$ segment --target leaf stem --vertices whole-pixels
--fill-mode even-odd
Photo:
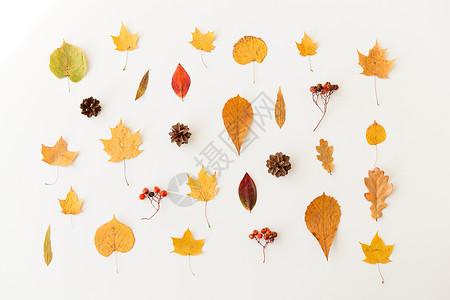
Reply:
[[[379,107],[379,103],[377,93],[376,78],[375,74],[373,77],[374,77],[374,87],[376,99],[377,104]]]
[[[53,185],[58,181],[59,177],[59,165],[55,166],[57,167],[57,175],[55,181],[51,183],[45,183],[45,185]]]
[[[129,183],[127,179],[126,172],[126,163],[124,158],[123,162],[125,163],[123,165],[124,169],[123,167],[124,176],[127,186],[129,186]]]
[[[194,277],[195,275],[196,274],[192,271],[191,262],[191,257],[190,259],[191,255],[188,255],[189,267],[191,272]]]
[[[380,263],[377,263],[378,267],[378,271],[380,276],[382,280],[382,284],[384,284],[384,278],[380,270]]]
[[[201,50],[201,58],[202,62],[206,69],[207,67],[207,66],[204,61],[203,58],[203,52],[205,51]]]
[[[377,163],[378,157],[378,153],[377,144],[375,144],[376,150],[376,156],[374,166],[375,168]]]
[[[126,70],[128,59],[128,52],[130,51],[126,50],[126,59],[125,64],[123,70],[124,72]]]
[[[207,224],[209,228],[211,228],[207,215],[207,205],[208,201],[205,201],[205,209],[204,211]]]
[[[309,64],[310,70],[311,72],[315,71],[312,69],[310,55],[308,55]]]

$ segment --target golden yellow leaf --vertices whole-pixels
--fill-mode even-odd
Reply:
[[[325,255],[327,260],[332,243],[340,221],[341,211],[338,202],[332,197],[328,196],[324,193],[312,201],[307,208],[305,215],[305,221],[308,229],[318,241]]]
[[[66,198],[65,200],[58,199],[60,203],[62,210],[61,212],[65,214],[70,214],[75,215],[81,212],[81,208],[83,204],[83,200],[78,200],[78,198],[76,194],[71,187],[69,192],[67,193]]]
[[[188,179],[188,183],[186,184],[190,187],[191,191],[187,196],[189,196],[200,201],[205,202],[205,216],[208,226],[211,227],[208,220],[206,212],[206,206],[208,201],[212,200],[216,196],[218,192],[218,188],[216,188],[217,183],[216,178],[216,173],[215,173],[209,177],[203,166],[198,175],[198,179],[196,180],[191,177],[187,173]]]
[[[361,74],[368,76],[376,76],[380,78],[389,78],[388,74],[392,67],[395,60],[387,60],[385,57],[387,49],[382,49],[379,45],[377,40],[375,46],[370,50],[368,56],[363,55],[358,51],[359,60],[358,64],[363,68],[363,72]]]
[[[246,99],[241,97],[238,94],[237,96],[228,100],[224,106],[222,112],[222,116],[225,127],[236,148],[238,154],[240,154],[240,150],[245,136],[247,132],[252,121],[253,115],[253,110],[250,103]]]
[[[95,234],[94,240],[97,251],[102,255],[106,257],[110,255],[115,251],[123,253],[127,252],[133,248],[135,241],[133,233],[130,227],[127,226],[120,222],[113,215],[113,219],[105,224],[98,228]]]
[[[108,153],[111,157],[108,161],[115,162],[119,162],[125,159],[130,159],[135,157],[139,155],[143,150],[138,149],[141,143],[140,130],[132,134],[129,128],[124,125],[121,119],[120,122],[115,128],[111,128],[111,140],[106,140],[100,139],[104,146],[104,151]]]
[[[139,99],[145,92],[147,88],[149,75],[149,69],[144,75],[142,78],[137,91],[136,95],[135,100]]]
[[[111,36],[115,45],[116,45],[116,49],[114,50],[123,51],[129,51],[133,50],[137,48],[137,33],[132,35],[130,33],[127,29],[123,24],[123,21],[122,23],[120,32],[118,36]]]
[[[391,183],[388,184],[389,176],[385,176],[383,171],[378,168],[376,168],[368,172],[369,177],[364,179],[365,184],[369,191],[369,192],[364,194],[365,198],[372,204],[370,208],[371,210],[371,215],[373,219],[377,219],[383,215],[382,211],[387,205],[384,201],[392,192],[393,188],[393,184]]]
[[[233,57],[236,62],[242,65],[244,65],[254,61],[261,63],[264,59],[267,54],[267,47],[264,41],[260,38],[252,36],[245,36],[239,40],[234,46],[233,53]]]
[[[386,138],[386,133],[384,128],[375,121],[372,125],[367,128],[366,133],[366,138],[367,142],[371,145],[376,145],[382,143]]]
[[[50,231],[50,224],[47,229],[44,241],[44,248],[43,246],[44,252],[44,260],[47,265],[48,266],[52,260],[53,253],[52,252],[51,246]]]
[[[42,148],[41,152],[43,156],[42,160],[51,165],[55,165],[64,166],[71,165],[73,161],[77,156],[78,152],[71,152],[67,150],[67,143],[61,136],[60,138],[53,147],[49,147],[42,144]]]
[[[275,104],[275,119],[279,127],[281,128],[284,124],[286,116],[285,103],[283,95],[281,91],[281,87],[279,87],[279,90],[277,94],[277,100]]]
[[[314,43],[313,43],[311,38],[304,32],[304,36],[302,39],[302,40],[301,44],[300,44],[296,42],[297,47],[300,53],[299,54],[306,57],[307,55],[311,56],[317,53],[316,51],[318,42]]]
[[[202,34],[196,27],[194,32],[192,34],[193,41],[188,42],[193,45],[196,49],[208,52],[211,52],[216,47],[212,45],[212,43],[215,39],[214,34],[214,32],[207,32],[206,34]]]
[[[390,245],[385,245],[384,241],[378,236],[377,232],[372,240],[370,246],[365,244],[361,243],[362,249],[366,257],[364,261],[370,264],[374,264],[379,263],[385,264],[392,261],[389,258],[393,250],[394,244]]]
[[[189,255],[194,256],[203,253],[202,248],[204,244],[205,239],[199,240],[195,240],[189,228],[185,231],[185,232],[182,238],[176,238],[172,237],[171,236],[174,248],[175,249],[171,252],[179,254],[183,256],[187,256]]]
[[[333,153],[333,146],[328,146],[328,142],[326,140],[322,139],[320,141],[320,145],[316,147],[317,153],[318,151],[319,155],[317,155],[317,159],[322,162],[323,167],[328,173],[332,174],[333,169],[334,167],[334,163],[333,165],[334,158],[332,157]]]

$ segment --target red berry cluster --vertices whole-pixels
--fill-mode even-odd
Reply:
[[[263,246],[263,257],[264,255],[263,264],[265,261],[265,248],[266,248],[268,244],[273,243],[276,237],[277,237],[277,233],[275,231],[271,231],[268,227],[264,227],[266,228],[263,228],[259,231],[255,229],[249,236],[250,239],[255,239],[259,245]],[[264,240],[264,244],[263,245],[262,240]]]
[[[324,85],[320,84],[320,83],[315,86],[311,86],[310,89],[311,94],[312,92],[312,98],[314,103],[319,109],[322,113],[322,117],[316,126],[313,131],[315,131],[318,127],[323,119],[326,113],[331,94],[335,91],[339,89],[339,86],[336,84],[331,84],[330,82],[326,82]]]
[[[149,220],[159,211],[160,207],[160,203],[161,199],[167,196],[168,194],[166,190],[161,191],[159,187],[155,186],[151,192],[146,186],[142,191],[142,192],[139,196],[139,200],[143,200],[147,198],[149,199],[151,204],[156,211],[155,212],[151,217],[147,218],[142,218],[142,220]]]
[[[314,94],[319,94],[324,95],[327,93],[332,93],[340,87],[337,84],[333,85],[329,82],[327,82],[323,85],[319,83],[318,85],[310,87],[310,91]]]

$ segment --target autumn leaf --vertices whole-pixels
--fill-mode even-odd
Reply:
[[[59,166],[67,166],[72,164],[74,160],[77,156],[78,152],[72,152],[67,150],[67,143],[61,136],[60,138],[53,147],[46,146],[41,144],[42,147],[41,152],[43,156],[42,160],[50,165],[57,165],[57,176],[56,180],[52,183],[46,183],[46,185],[52,185],[58,181],[59,175]]]
[[[125,169],[125,159],[131,159],[139,155],[143,150],[138,149],[141,144],[140,129],[132,135],[130,129],[123,124],[121,119],[120,122],[115,128],[111,128],[111,139],[109,140],[100,139],[104,146],[104,151],[110,155],[109,162],[117,162],[124,161],[124,174],[127,185],[129,185],[126,178]]]
[[[44,260],[47,266],[49,265],[52,260],[53,255],[51,247],[50,230],[50,225],[49,225],[45,236],[43,249],[44,251]]]
[[[198,179],[196,180],[188,175],[187,173],[188,181],[187,185],[190,187],[191,191],[187,196],[189,196],[200,201],[205,202],[205,216],[208,226],[211,227],[208,220],[207,216],[206,211],[207,202],[214,199],[218,192],[218,188],[216,188],[217,183],[216,178],[216,173],[215,173],[209,177],[203,166],[198,175]]]
[[[190,260],[190,256],[195,256],[203,253],[202,248],[204,244],[205,239],[199,240],[195,240],[189,228],[185,232],[182,238],[177,238],[171,237],[173,243],[174,249],[171,253],[176,253],[185,256],[189,256],[189,264],[192,275],[196,275],[192,271]]]
[[[238,154],[240,154],[241,147],[245,136],[249,128],[253,118],[253,110],[250,103],[246,99],[241,97],[238,94],[237,96],[228,100],[224,106],[222,112],[222,117],[225,127],[237,150]]]
[[[117,220],[114,215],[112,220],[106,223],[98,228],[95,234],[94,240],[97,251],[102,255],[106,257],[110,256],[114,252],[118,252],[125,253],[132,249],[135,242],[135,238],[131,228],[125,225]],[[117,263],[116,261],[116,272],[118,272]]]
[[[67,77],[73,82],[78,82],[86,75],[87,71],[87,64],[85,56],[82,50],[78,47],[67,43],[63,40],[63,43],[61,47],[56,49],[50,56],[50,62],[49,66],[52,73],[58,78],[62,78]],[[70,85],[69,88],[70,93]]]
[[[328,196],[324,193],[312,201],[307,208],[305,215],[305,221],[308,229],[318,241],[325,255],[327,260],[332,243],[340,221],[341,211],[338,202],[332,197]]]
[[[385,264],[392,261],[389,258],[393,250],[394,244],[390,245],[385,245],[384,241],[379,237],[377,232],[371,242],[370,246],[362,243],[360,243],[363,251],[366,257],[363,261],[372,264]],[[382,283],[384,283],[384,279],[380,271],[379,266],[378,268],[379,272],[382,279]]]
[[[192,36],[193,40],[189,42],[196,48],[196,49],[201,50],[201,58],[203,63],[205,67],[207,67],[203,60],[203,51],[210,52],[216,47],[211,43],[213,42],[215,38],[214,36],[214,32],[207,32],[206,34],[202,34],[197,28],[195,28],[195,32],[192,33]]]
[[[313,71],[312,67],[311,66],[310,56],[314,55],[318,52],[316,52],[318,42],[314,43],[313,43],[311,38],[304,31],[304,36],[302,40],[301,44],[300,44],[296,42],[297,47],[300,53],[299,54],[304,57],[308,56],[308,58],[310,66],[310,70]]]
[[[376,165],[378,158],[378,150],[377,145],[385,141],[386,137],[386,132],[384,128],[375,121],[372,125],[367,128],[366,133],[366,138],[367,142],[371,145],[375,145],[376,149],[376,157],[374,166],[377,166]]]
[[[368,76],[374,76],[375,91],[377,103],[378,106],[379,104],[376,91],[376,85],[375,76],[379,78],[389,78],[388,74],[392,67],[395,60],[388,60],[385,58],[387,49],[382,49],[379,45],[377,40],[375,46],[370,50],[368,57],[362,54],[357,50],[359,58],[358,64],[363,68],[363,72],[361,74]]]
[[[135,100],[139,99],[145,92],[147,88],[149,75],[149,69],[144,75],[141,80],[136,94]]]
[[[125,65],[123,69],[125,71],[127,63],[128,57],[128,51],[136,50],[137,46],[137,33],[136,33],[132,35],[131,34],[128,30],[123,24],[123,21],[122,23],[120,32],[118,36],[111,36],[115,45],[116,45],[116,49],[114,50],[123,51],[127,51],[126,54],[126,60]]]
[[[334,158],[332,157],[333,153],[333,146],[328,146],[328,142],[326,140],[322,139],[321,138],[319,146],[316,146],[316,149],[319,154],[318,156],[317,154],[317,159],[322,162],[322,165],[325,170],[331,175],[334,167],[333,160],[334,162]]]
[[[238,190],[239,197],[242,204],[245,208],[251,212],[255,205],[257,200],[257,191],[256,186],[254,182],[247,172],[246,173],[240,183]]]
[[[78,200],[78,198],[76,194],[71,187],[64,200],[58,199],[60,203],[60,205],[62,209],[61,213],[75,215],[83,211],[80,209],[82,208],[83,202],[82,200]]]
[[[388,184],[389,176],[385,176],[383,171],[378,168],[376,168],[368,172],[369,176],[370,177],[364,178],[365,184],[369,191],[369,192],[364,194],[365,198],[372,204],[370,208],[372,218],[376,220],[382,216],[382,210],[387,207],[387,204],[384,202],[388,196],[392,193],[393,188],[393,184],[391,183]]]
[[[252,36],[245,36],[239,40],[234,46],[233,53],[233,57],[236,62],[242,65],[245,65],[253,61],[253,84],[255,81],[254,62],[261,63],[264,59],[267,54],[267,47],[264,41],[260,38]]]
[[[191,80],[188,74],[182,66],[181,64],[178,64],[177,68],[174,73],[172,79],[172,87],[175,93],[183,100],[187,93],[189,89],[191,82]]]
[[[279,127],[281,128],[284,124],[286,116],[285,103],[283,95],[281,91],[281,87],[279,87],[279,90],[277,94],[277,100],[275,104],[275,119]]]

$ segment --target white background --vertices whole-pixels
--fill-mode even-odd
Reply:
[[[448,118],[450,104],[448,95],[449,1],[436,1],[50,1],[2,7],[2,42],[0,81],[2,146],[0,230],[0,299],[449,299],[450,239],[448,153],[449,149]],[[152,213],[150,205],[137,199],[142,187],[157,185],[166,188],[170,178],[181,172],[198,173],[193,158],[224,129],[220,111],[227,100],[239,94],[250,101],[262,91],[274,99],[281,85],[287,108],[287,120],[281,131],[272,118],[266,125],[266,131],[218,178],[219,194],[208,205],[211,230],[205,226],[202,202],[187,208],[179,207],[166,198],[158,215],[148,223],[139,219]],[[363,179],[374,165],[375,149],[365,141],[365,130],[376,119],[387,131],[387,140],[379,146],[379,165],[389,176],[395,188],[379,221],[371,220]],[[323,192],[338,199],[343,215],[327,262],[316,240],[305,227],[304,213],[308,204]],[[127,162],[130,187],[125,186],[121,164],[110,163],[99,138],[107,139],[121,117],[133,132],[141,129],[143,154]],[[115,215],[122,222],[131,227],[137,240],[130,252],[118,255],[119,274],[115,273],[114,256],[102,257],[94,247],[95,230]],[[64,40],[83,49],[88,61],[88,74],[68,92],[66,79],[57,79],[48,68],[49,56]],[[356,48],[366,55],[377,39],[388,50],[387,59],[397,58],[388,79],[376,82],[381,105],[376,107],[372,78],[361,75]],[[231,54],[234,43],[245,34],[263,38],[269,49],[264,62],[256,65],[256,84],[252,84],[252,66],[235,64]],[[59,182],[51,187],[43,184],[54,179],[57,169],[41,161],[41,143],[52,146],[61,135],[69,142],[69,150],[80,152],[72,166],[62,168]],[[359,242],[369,243],[377,231],[387,244],[395,243],[391,264],[380,265],[386,281],[382,286],[376,265],[366,264]],[[196,277],[190,275],[187,258],[174,254],[170,236],[180,237],[189,226],[197,239],[205,238],[204,254],[191,258]],[[333,95],[326,118],[316,133],[311,132],[321,114],[312,102],[308,87],[328,80],[342,87]],[[132,33],[139,32],[138,49],[129,53],[127,72],[122,71],[125,53],[116,51],[110,35],[118,35],[122,20]],[[239,204],[237,186],[247,171],[258,187],[258,201],[251,215]],[[202,32],[216,31],[215,51],[204,55],[208,70],[201,64],[200,53],[188,43],[196,25]],[[293,168],[285,178],[276,178],[267,173],[265,160],[278,150],[290,155]],[[267,262],[262,264],[261,248],[247,237],[252,229],[267,226],[280,233],[275,243],[267,248]],[[178,63],[182,63],[193,83],[183,103],[174,93],[169,82]],[[330,177],[316,159],[315,147],[323,137],[335,148],[335,172]],[[60,212],[58,198],[63,199],[71,186],[84,201],[83,212],[72,219]],[[305,30],[320,45],[311,60],[315,71],[310,73],[307,60],[299,55],[294,41],[300,42]],[[188,124],[193,134],[188,144],[180,148],[169,142],[169,127],[178,122]],[[80,114],[79,103],[91,95],[101,100],[102,112],[91,120]],[[54,259],[48,267],[44,263],[42,246],[47,225],[51,224]],[[133,101],[140,78],[150,68],[148,91],[139,101]]]

